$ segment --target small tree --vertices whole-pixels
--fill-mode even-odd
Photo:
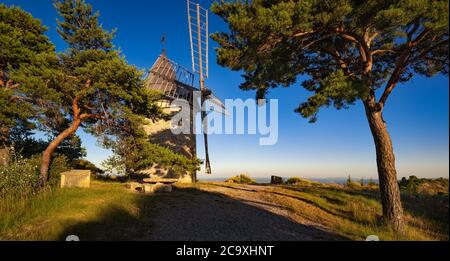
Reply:
[[[312,94],[305,103],[301,104],[296,111],[313,122],[317,120],[319,108],[333,106],[338,109],[345,108],[359,99],[363,104],[368,122],[374,140],[384,218],[397,230],[401,230],[403,226],[403,213],[397,179],[393,147],[383,115],[383,111],[392,92],[399,84],[410,80],[414,74],[432,76],[439,72],[448,75],[448,1],[426,1],[418,0],[384,1],[380,0],[366,1],[341,0],[334,1],[254,0],[252,1],[222,1],[213,5],[212,10],[229,24],[230,33],[217,33],[212,37],[221,45],[217,50],[218,63],[238,71],[244,71],[245,82],[240,87],[245,90],[257,90],[258,98],[262,98],[272,88],[280,85],[287,87],[296,82],[299,75],[306,75],[310,77],[303,80],[302,86]]]
[[[351,175],[348,175],[346,182],[346,186],[351,187],[353,182],[351,178]]]
[[[115,153],[106,163],[112,163],[107,166],[118,165],[124,166],[127,172],[133,172],[137,173],[150,168],[156,164],[173,171],[179,175],[183,173],[188,173],[192,174],[199,170],[201,162],[197,158],[191,159],[181,154],[176,153],[169,149],[156,144],[152,144],[149,140],[147,135],[140,128],[133,128],[136,130],[140,130],[140,133],[133,133],[132,135],[120,136],[117,137],[114,142],[108,145]]]

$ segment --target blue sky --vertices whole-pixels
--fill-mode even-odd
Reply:
[[[272,91],[268,97],[279,99],[279,140],[275,146],[259,146],[259,136],[249,135],[214,135],[210,137],[210,154],[214,177],[224,177],[242,173],[246,173],[254,177],[267,177],[271,175],[313,177],[317,178],[342,177],[349,175],[356,178],[376,178],[377,174],[373,141],[364,114],[362,104],[358,102],[347,110],[324,109],[320,112],[318,123],[310,124],[293,111],[300,103],[306,100],[308,94],[298,83],[288,88],[280,88]],[[426,78],[415,76],[411,81],[396,88],[387,103],[384,116],[393,140],[399,177],[414,175],[425,177],[449,177],[449,91],[448,78],[441,76]],[[99,10],[101,14],[100,21],[106,29],[118,28],[114,44],[121,49],[128,62],[142,69],[149,69],[161,51],[160,35],[167,34],[167,53],[169,57],[185,67],[190,68],[190,53],[185,0],[148,1],[144,0],[89,0],[95,10]],[[210,48],[210,77],[206,82],[220,98],[254,98],[254,93],[241,91],[238,86],[242,81],[240,74],[216,65],[214,49]],[[18,5],[38,18],[49,28],[48,35],[60,51],[65,50],[65,45],[56,32],[56,13],[50,0],[1,0],[8,5],[13,4]],[[79,131],[83,144],[87,149],[88,154],[87,158],[98,164],[111,153],[98,147],[94,138]],[[217,17],[210,15],[210,32],[226,30],[226,25]],[[198,136],[198,157],[203,158],[202,136]],[[201,0],[202,5],[208,6],[212,0]],[[199,178],[208,177],[200,172]],[[212,48],[217,45],[211,41]]]

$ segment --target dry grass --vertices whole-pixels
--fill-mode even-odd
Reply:
[[[382,240],[448,240],[448,200],[435,198],[423,197],[412,197],[408,195],[403,195],[403,203],[405,208],[407,225],[403,233],[396,233],[381,221],[382,212],[377,190],[352,189],[323,186],[319,187],[315,186],[245,186],[258,195],[251,195],[263,201],[282,206],[290,211],[289,217],[297,222],[316,225],[353,240],[363,240],[369,235],[377,235]],[[232,184],[226,184],[227,187],[239,188],[240,192],[224,192],[230,195],[243,198],[242,185]],[[214,186],[225,186],[221,183],[200,184],[199,189],[214,190]]]
[[[111,240],[117,238],[123,239],[124,222],[134,222],[141,213],[142,209],[140,204],[143,199],[151,202],[151,197],[145,197],[139,194],[129,192],[123,188],[123,184],[94,182],[90,189],[61,189],[44,191],[32,198],[6,198],[0,199],[0,240],[61,240],[72,231],[77,231],[78,235],[86,238]],[[86,224],[92,222],[100,222],[101,219],[105,227],[99,226],[99,230],[105,229],[105,231],[83,231],[81,224]]]
[[[352,240],[364,240],[367,235],[378,235],[381,240],[448,240],[449,225],[448,218],[448,196],[420,196],[408,194],[403,195],[403,202],[406,213],[407,226],[403,234],[396,233],[379,221],[381,216],[381,208],[376,190],[354,189],[323,186],[271,186],[224,183],[199,183],[195,185],[180,185],[179,188],[193,188],[184,192],[197,194],[199,190],[223,194],[244,203],[251,202],[260,202],[260,206],[271,205],[270,209],[265,209],[279,215],[283,215],[296,222],[307,225],[314,226]],[[131,240],[140,238],[151,229],[153,211],[157,211],[153,206],[159,195],[150,196],[127,191],[122,184],[93,181],[91,189],[61,189],[45,191],[32,198],[0,198],[0,240],[60,240],[71,234],[78,234],[82,239],[99,240]]]

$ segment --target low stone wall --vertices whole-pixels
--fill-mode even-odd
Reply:
[[[126,184],[126,188],[129,189],[134,192],[138,192],[147,194],[158,193],[165,193],[172,192],[172,184],[156,183],[157,184],[143,183],[143,184],[136,182],[131,182]]]
[[[90,183],[91,171],[89,170],[72,170],[65,172],[61,173],[61,188],[75,187],[88,188],[90,187]]]

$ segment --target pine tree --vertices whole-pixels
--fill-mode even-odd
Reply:
[[[117,135],[127,135],[124,133],[134,133],[133,128],[146,123],[145,117],[153,118],[158,115],[159,109],[153,102],[153,94],[142,87],[141,72],[134,67],[129,65],[112,44],[113,34],[103,29],[98,23],[98,13],[92,13],[92,7],[84,1],[65,0],[55,2],[55,6],[62,18],[58,23],[58,32],[68,45],[68,51],[59,54],[55,62],[50,61],[46,69],[29,66],[24,67],[15,74],[15,78],[22,85],[39,90],[40,96],[33,101],[42,100],[34,104],[39,110],[41,115],[39,123],[43,129],[56,130],[56,134],[42,153],[42,164],[40,170],[40,186],[47,184],[49,166],[53,154],[61,144],[81,127],[87,131],[103,139]]]
[[[4,165],[8,162],[9,154],[9,148],[12,144],[10,138],[12,128],[21,125],[31,129],[35,127],[30,121],[35,114],[30,103],[29,95],[36,91],[17,83],[13,76],[20,67],[25,65],[46,66],[41,61],[49,56],[54,56],[54,47],[44,33],[48,29],[43,26],[39,20],[34,18],[29,14],[17,7],[0,4],[0,165]]]
[[[127,166],[138,168],[150,167],[156,164],[173,168],[176,170],[198,168],[198,160],[190,160],[165,148],[150,143],[143,128],[150,118],[154,120],[165,116],[156,102],[162,97],[159,93],[143,88],[142,72],[127,63],[122,55],[114,47],[112,41],[114,33],[104,30],[98,22],[99,13],[92,13],[92,7],[83,0],[65,0],[55,2],[55,6],[63,20],[58,20],[58,32],[67,43],[69,47],[67,51],[59,55],[59,71],[53,71],[51,76],[53,80],[45,81],[53,83],[43,86],[43,90],[58,94],[47,101],[45,106],[53,109],[44,109],[47,113],[41,123],[54,129],[59,127],[60,131],[50,143],[43,153],[40,174],[41,185],[45,185],[48,178],[48,170],[51,156],[64,140],[71,136],[81,127],[99,138],[105,147],[113,148],[116,153],[122,153],[124,159],[133,159],[133,164]],[[129,147],[120,146],[125,144]]]
[[[222,1],[213,5],[212,11],[218,15],[228,24],[230,32],[215,33],[212,38],[221,46],[216,50],[218,63],[237,71],[243,71],[244,82],[240,87],[245,90],[256,90],[258,98],[264,97],[270,89],[280,86],[292,86],[302,74],[309,77],[302,82],[303,87],[312,93],[307,101],[301,104],[296,111],[313,122],[317,120],[319,109],[332,106],[338,109],[345,108],[359,100],[364,104],[365,113],[374,140],[384,219],[399,231],[403,228],[404,221],[392,143],[383,114],[388,99],[394,90],[417,74],[431,77],[439,72],[448,75],[448,27],[449,5],[448,0],[425,1],[419,0],[386,1],[378,0],[364,1],[342,0],[337,1],[289,0],[254,0],[252,1]]]
[[[157,102],[162,95],[142,87],[142,72],[128,64],[112,43],[114,33],[104,30],[98,22],[99,13],[93,13],[91,5],[81,0],[55,1],[55,7],[62,18],[58,23],[57,31],[68,44],[68,48],[64,53],[56,54],[53,46],[43,34],[45,28],[28,14],[19,9],[0,6],[0,30],[6,34],[0,35],[1,46],[7,46],[9,50],[0,49],[0,61],[2,76],[0,95],[0,118],[2,125],[14,130],[13,136],[27,137],[30,130],[24,127],[23,119],[32,118],[34,126],[48,133],[49,143],[37,142],[40,146],[44,146],[40,171],[40,185],[45,186],[48,180],[49,166],[55,152],[68,154],[73,160],[84,154],[75,132],[80,128],[96,136],[106,148],[112,148],[126,158],[134,160],[130,167],[139,168],[150,167],[155,164],[179,170],[197,169],[199,164],[198,159],[190,160],[165,148],[150,143],[143,127],[150,119],[155,120],[164,116]],[[24,104],[12,103],[12,101],[25,103]],[[33,151],[40,150],[37,146]],[[126,143],[129,147],[121,146]],[[18,29],[13,27],[24,26]]]

